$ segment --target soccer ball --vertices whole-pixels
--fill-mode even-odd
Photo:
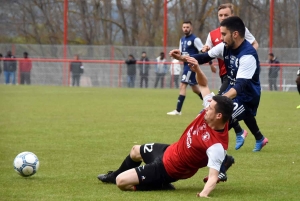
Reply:
[[[13,163],[14,167],[14,170],[20,175],[24,177],[28,177],[34,175],[37,171],[39,167],[39,161],[37,157],[34,153],[30,152],[22,152],[16,156]]]

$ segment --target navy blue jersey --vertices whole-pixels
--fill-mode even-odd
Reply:
[[[200,39],[193,34],[191,34],[187,36],[183,36],[180,40],[179,49],[181,51],[182,55],[189,55],[198,54],[201,50],[203,45]],[[188,63],[184,63],[184,67],[183,71],[188,71],[190,70],[187,64]]]
[[[259,59],[256,51],[253,47],[248,41],[244,40],[244,42],[236,49],[227,49],[223,43],[218,44],[206,53],[204,54],[193,55],[198,61],[200,65],[207,62],[213,58],[220,58],[224,60],[226,68],[229,81],[229,84],[224,94],[232,88],[234,88],[237,92],[237,96],[234,98],[238,101],[232,100],[240,104],[244,105],[246,110],[252,114],[256,116],[256,111],[258,107],[260,99],[261,89],[259,77],[260,67]]]

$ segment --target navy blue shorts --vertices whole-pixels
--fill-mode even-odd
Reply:
[[[190,70],[184,70],[181,78],[181,82],[184,83],[189,84],[191,86],[197,85],[198,84],[196,80],[196,76],[195,72],[194,72]]]
[[[233,99],[234,109],[232,115],[232,120],[235,120],[240,121],[244,119],[246,115],[256,116],[258,105],[258,104],[245,103],[238,97],[237,97]]]

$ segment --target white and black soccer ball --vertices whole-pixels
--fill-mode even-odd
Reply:
[[[24,177],[28,177],[34,175],[37,171],[39,167],[39,161],[37,157],[34,153],[30,152],[22,152],[16,156],[13,163],[14,167],[14,170],[19,174]]]

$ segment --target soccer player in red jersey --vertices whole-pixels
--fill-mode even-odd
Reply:
[[[200,168],[209,167],[209,178],[202,191],[196,194],[200,197],[208,197],[209,193],[214,189],[218,181],[218,177],[221,165],[226,155],[226,151],[228,147],[228,122],[231,117],[233,109],[233,101],[227,97],[219,95],[215,96],[210,91],[207,85],[207,79],[200,67],[195,59],[190,57],[188,61],[191,69],[196,73],[196,77],[202,94],[204,98],[203,101],[204,110],[190,123],[183,133],[178,141],[170,145],[166,144],[152,143],[141,145],[134,145],[131,150],[129,155],[125,159],[117,171],[110,171],[106,174],[102,174],[98,175],[98,179],[107,183],[114,183],[122,190],[129,190],[133,191],[137,190],[171,190],[175,189],[171,183],[181,179],[186,179],[192,177]],[[140,164],[145,161],[145,166]]]

